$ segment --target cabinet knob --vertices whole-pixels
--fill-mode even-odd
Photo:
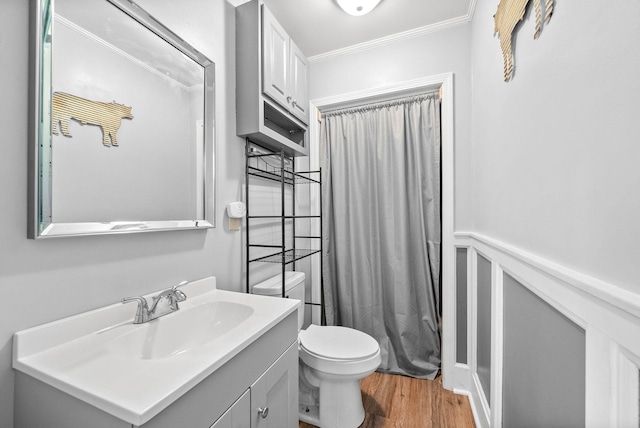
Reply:
[[[263,419],[268,417],[269,409],[268,407],[263,407],[265,408],[260,407],[259,409],[258,407],[258,413]]]

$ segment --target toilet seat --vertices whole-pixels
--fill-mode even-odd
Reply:
[[[365,359],[374,355],[379,351],[379,345],[371,336],[357,330],[345,327],[337,326],[324,326],[310,325],[307,330],[300,331],[299,338],[300,345],[308,352],[316,357],[342,361],[349,361]]]
[[[299,332],[299,347],[300,357],[304,363],[315,369],[329,374],[340,375],[354,375],[375,370],[381,362],[380,349],[377,341],[367,334],[350,328],[337,326],[322,326],[310,325],[308,329]]]

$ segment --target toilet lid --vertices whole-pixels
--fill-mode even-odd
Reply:
[[[376,354],[379,350],[379,346],[376,340],[367,334],[354,329],[337,326],[323,326],[311,325],[305,330],[299,332],[300,345],[307,351],[318,356],[334,359],[347,360],[353,360],[366,358]]]

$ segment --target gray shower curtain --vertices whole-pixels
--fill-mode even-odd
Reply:
[[[321,133],[321,159],[323,178],[323,228],[325,308],[327,324],[351,327],[368,333],[380,343],[382,356],[380,371],[433,379],[440,367],[439,294],[441,232],[440,219],[440,102],[436,93],[325,113]]]

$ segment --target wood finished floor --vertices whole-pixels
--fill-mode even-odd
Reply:
[[[365,419],[360,428],[460,428],[475,427],[468,397],[457,395],[450,391],[443,389],[441,375],[432,381],[412,378],[398,375],[382,374],[376,372],[361,381],[361,387],[365,412]],[[299,428],[313,428],[312,425],[300,422]]]

